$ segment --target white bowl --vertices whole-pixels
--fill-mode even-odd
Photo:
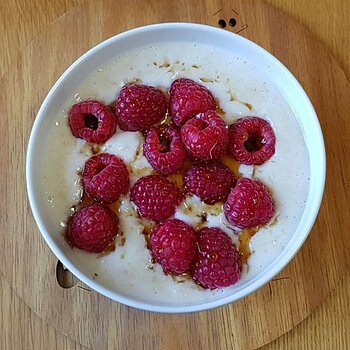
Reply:
[[[66,267],[83,282],[100,293],[114,300],[133,307],[151,311],[176,313],[200,311],[220,306],[237,300],[251,293],[269,281],[286,266],[300,248],[307,237],[316,218],[322,198],[325,179],[325,152],[322,134],[316,114],[311,103],[306,94],[298,82],[288,70],[273,56],[259,46],[244,38],[224,30],[202,25],[182,23],[152,25],[131,30],[106,40],[87,52],[68,68],[52,88],[42,104],[35,121],[29,141],[26,168],[27,189],[30,203],[34,217],[42,235],[53,252]],[[310,176],[309,191],[304,211],[299,224],[289,242],[278,257],[255,277],[242,284],[222,296],[218,295],[206,302],[196,303],[160,303],[130,296],[108,288],[92,279],[81,271],[79,266],[75,264],[67,257],[66,250],[72,248],[62,244],[62,235],[51,228],[44,210],[50,204],[42,199],[40,182],[42,177],[43,161],[42,150],[46,148],[47,136],[54,123],[54,117],[79,83],[83,81],[87,75],[122,52],[146,44],[175,40],[180,41],[184,40],[209,44],[226,49],[254,61],[255,68],[265,73],[270,81],[276,85],[281,92],[288,100],[301,127],[309,154],[310,168]]]

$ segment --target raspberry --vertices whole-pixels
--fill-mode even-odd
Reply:
[[[239,280],[241,272],[241,263],[238,251],[229,236],[219,228],[204,228],[200,230],[197,243],[198,247],[191,269],[192,271],[194,281],[196,282],[204,288],[209,289],[223,288],[234,284]]]
[[[130,194],[130,198],[135,204],[141,217],[147,219],[158,221],[164,221],[173,215],[177,206],[179,205],[183,198],[181,191],[170,181],[158,175],[149,175],[139,179],[131,189]]]
[[[171,273],[177,275],[181,274],[187,271],[189,268],[195,253],[196,247],[196,234],[194,229],[190,226],[182,221],[176,219],[172,219],[157,225],[152,231],[150,241],[152,255],[156,261],[162,266],[164,273]]]
[[[95,200],[106,204],[111,203],[119,199],[119,197],[127,192],[129,188],[129,176],[127,168],[123,161],[115,155],[105,153],[90,157],[85,164],[83,174],[83,185],[88,195]]]
[[[97,204],[90,204],[80,209],[73,214],[68,223],[67,240],[74,246],[78,248],[89,252],[96,253],[103,252],[114,239],[118,232],[118,219],[114,212],[108,208]]]
[[[165,175],[171,174],[181,169],[186,156],[186,149],[182,142],[180,131],[170,127],[163,130],[151,129],[148,133],[143,148],[144,154],[154,169],[158,171],[160,174]]]
[[[69,113],[69,123],[72,134],[76,137],[92,143],[101,144],[108,140],[115,132],[117,126],[116,117],[109,107],[97,101],[84,101],[73,105]]]
[[[237,183],[235,188],[232,189],[224,206],[224,209],[227,220],[232,224],[242,229],[255,227],[255,226],[267,224],[271,219],[275,213],[275,208],[273,200],[266,186],[258,180],[253,180],[246,178],[240,178]]]
[[[167,110],[167,102],[163,93],[154,87],[140,84],[125,85],[121,90],[116,103],[116,114],[118,123],[121,129],[127,131],[138,131],[146,129],[159,122],[164,118]]]
[[[212,95],[208,89],[192,80],[183,78],[174,81],[170,88],[170,111],[171,117],[176,125],[180,126],[184,125],[187,120],[201,112],[205,112],[209,110],[215,110],[216,106],[216,103]]]
[[[228,130],[223,120],[213,111],[210,111],[198,114],[193,118],[187,121],[185,125],[181,129],[182,140],[188,150],[193,156],[203,160],[220,159],[226,152],[228,141]]]
[[[230,151],[239,163],[250,165],[261,165],[266,161],[274,154],[276,138],[273,129],[267,121],[258,117],[246,117],[241,119],[240,119],[230,127],[229,134],[229,147]]]
[[[202,201],[208,204],[214,204],[214,203],[226,200],[231,188],[234,186],[236,181],[234,176],[229,169],[229,168],[222,164],[217,162],[212,162],[210,163],[194,164],[189,169],[185,175],[184,180],[184,187],[187,193],[198,196]]]

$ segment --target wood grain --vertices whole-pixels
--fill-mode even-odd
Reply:
[[[45,350],[49,349],[66,350],[85,350],[88,349],[57,332],[53,327],[49,327],[46,322],[36,315],[15,293],[5,279],[2,279],[0,287],[0,324],[1,328],[0,339],[0,347],[4,350]]]
[[[24,67],[18,66],[17,67],[19,71],[18,75],[18,79],[24,73],[31,73],[28,71],[28,67]],[[172,345],[177,336],[176,332],[174,335],[174,333],[168,337],[168,342],[169,340]],[[209,347],[214,344],[207,340],[208,341],[203,341],[202,345],[204,349],[205,348]],[[16,125],[20,126],[18,127],[23,127],[25,130],[26,126],[23,121]],[[222,330],[219,326],[218,329],[215,329],[217,334],[222,334],[223,328]],[[233,339],[228,339],[228,343],[226,339],[225,338],[226,344],[225,342],[226,345],[231,343],[235,340]],[[12,265],[12,267],[14,271],[12,271],[13,273],[17,272],[15,268]],[[335,260],[334,263],[332,260],[332,265],[333,263],[337,264],[339,260]],[[21,146],[23,152],[24,149],[24,142]],[[339,259],[341,260],[344,256],[339,255]],[[344,222],[348,222],[345,217]],[[56,70],[53,74],[57,74]],[[49,79],[53,79],[53,77],[49,77]],[[29,276],[28,278],[25,282],[29,279],[31,278]],[[220,317],[217,321],[221,321]],[[328,272],[333,273],[333,270]],[[28,215],[30,215],[30,213],[28,210]],[[24,283],[24,288],[26,285],[26,283]],[[225,344],[221,347],[224,348]],[[14,88],[13,92],[16,92]],[[317,93],[315,97],[318,97]],[[330,211],[332,210],[330,209],[326,209]],[[26,227],[22,227],[23,230]],[[164,344],[158,344],[160,346]],[[110,334],[113,335],[113,332]],[[32,113],[33,115],[33,111],[31,111]],[[33,52],[29,53],[32,54]],[[27,82],[24,83],[28,83],[28,80]],[[38,98],[38,96],[35,97]],[[333,279],[336,280],[336,278]],[[340,276],[335,276],[338,277]]]
[[[265,0],[265,2],[283,10],[290,14],[299,22],[304,26],[312,33],[329,49],[333,56],[340,64],[349,79],[350,76],[350,56],[349,52],[350,46],[350,2],[346,0],[339,0],[335,1],[331,0],[314,1],[296,0]]]
[[[350,322],[350,307],[349,303],[350,283],[350,274],[348,274],[326,301],[305,320],[290,331],[269,344],[261,348],[261,350],[276,350],[315,349],[319,350],[340,349],[348,349],[350,345],[350,340],[347,333]],[[0,292],[0,324],[1,328],[0,337],[0,345],[2,349],[11,350],[48,350],[87,350],[88,348],[79,344],[55,330],[33,312],[16,294],[11,288],[4,278],[1,283]]]
[[[40,1],[20,0],[5,0],[0,2],[0,12],[1,16],[0,29],[0,36],[2,40],[0,54],[0,76],[4,74],[9,68],[13,64],[14,60],[22,49],[40,32],[51,22],[79,4],[81,4],[86,0],[66,0],[54,1],[44,0]]]

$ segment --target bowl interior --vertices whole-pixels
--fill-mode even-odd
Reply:
[[[29,143],[27,159],[27,183],[29,199],[36,222],[44,238],[59,260],[80,279],[85,283],[101,293],[113,299],[131,306],[154,311],[169,312],[180,312],[197,311],[214,307],[236,300],[254,291],[275,276],[291,259],[296,253],[306,238],[316,217],[322,199],[325,177],[325,158],[324,145],[321,130],[313,107],[304,91],[296,80],[291,74],[280,62],[267,52],[253,43],[239,36],[223,30],[202,25],[179,23],[154,25],[136,29],[116,36],[100,44],[81,57],[64,73],[51,90],[40,108],[33,127]],[[81,267],[69,260],[68,246],[62,244],[62,237],[48,217],[48,203],[42,200],[42,189],[41,182],[44,157],[38,156],[46,147],[50,131],[54,126],[55,117],[59,112],[66,101],[90,73],[123,52],[148,44],[160,43],[158,42],[187,41],[207,44],[228,50],[253,62],[257,69],[265,74],[268,79],[277,87],[289,103],[302,130],[309,155],[310,169],[310,177],[309,188],[305,209],[298,226],[282,253],[276,259],[253,278],[232,288],[228,288],[206,303],[189,303],[185,302],[178,304],[156,303],[142,296],[135,298],[119,292],[115,292],[95,281],[81,271]]]

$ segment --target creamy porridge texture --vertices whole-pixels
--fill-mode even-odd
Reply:
[[[230,291],[255,276],[279,255],[296,229],[304,209],[309,187],[309,164],[308,153],[301,130],[287,101],[266,77],[247,61],[228,52],[206,45],[187,42],[174,42],[142,47],[119,56],[93,72],[64,105],[57,117],[49,138],[44,175],[43,199],[49,201],[51,220],[57,224],[57,236],[62,234],[72,207],[81,200],[82,190],[79,173],[94,150],[83,140],[73,137],[67,123],[67,113],[74,103],[90,99],[99,100],[107,104],[113,104],[122,86],[131,82],[140,82],[167,90],[175,79],[183,77],[192,79],[206,86],[214,96],[220,107],[220,114],[228,126],[244,116],[258,116],[269,121],[276,134],[276,152],[264,165],[254,166],[240,165],[238,171],[242,176],[259,179],[271,189],[276,208],[276,214],[272,224],[263,227],[248,241],[251,254],[243,268],[242,278],[233,286],[220,290],[205,290],[184,277],[165,276],[159,264],[153,264],[143,233],[148,229],[138,217],[133,204],[127,194],[120,199],[118,209],[119,227],[123,235],[116,238],[116,249],[108,254],[90,254],[77,249],[68,249],[66,253],[69,259],[81,268],[82,272],[100,282],[106,287],[135,298],[174,303],[178,302],[205,301]],[[140,132],[126,132],[117,128],[116,133],[101,147],[101,151],[117,155],[129,166],[131,187],[140,177],[152,174],[153,169],[142,153],[144,137]],[[197,197],[188,195],[176,212],[175,217],[195,227],[218,227],[225,231],[239,247],[241,242],[235,228],[229,224],[220,205],[208,206]],[[202,212],[207,212],[206,221],[202,222]],[[62,245],[67,244],[62,236]],[[173,49],[181,46],[181,51]]]

